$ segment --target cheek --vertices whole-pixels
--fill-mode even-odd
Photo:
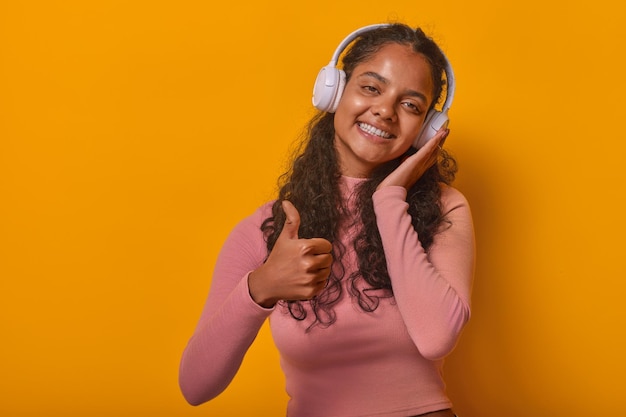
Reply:
[[[424,124],[425,117],[423,117],[418,120],[415,121],[406,127],[406,131],[409,132],[408,135],[411,139],[412,141],[415,140],[422,130],[422,128]]]
[[[341,129],[343,127],[351,125],[354,119],[353,112],[351,111],[352,107],[345,99],[342,99],[337,108],[335,112],[334,121],[334,126],[336,131]]]
[[[410,143],[405,143],[398,147],[394,153],[392,159],[398,158],[399,157],[405,154],[410,148],[413,142],[414,141],[410,141]]]
[[[408,150],[413,144],[417,138],[421,130],[423,123],[423,119],[417,123],[410,126],[407,126],[404,132],[407,132],[403,136],[401,143],[399,142],[396,149],[402,154]]]
[[[337,108],[336,113],[348,114],[352,114],[360,112],[367,107],[367,103],[365,101],[363,97],[353,91],[353,89],[348,87],[344,91],[340,100]]]

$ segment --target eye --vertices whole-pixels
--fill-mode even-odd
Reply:
[[[410,101],[406,101],[402,103],[402,105],[411,111],[419,115],[420,114],[422,114],[422,111],[420,107],[416,104]]]
[[[364,85],[360,88],[366,92],[372,94],[378,94],[381,92],[375,86],[371,85]]]

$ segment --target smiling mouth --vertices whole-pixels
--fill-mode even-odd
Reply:
[[[384,131],[366,123],[360,122],[356,123],[360,129],[365,132],[369,134],[373,135],[386,139],[390,139],[394,137],[393,135],[388,132]]]

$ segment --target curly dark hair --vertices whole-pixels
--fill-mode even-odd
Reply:
[[[266,238],[268,255],[274,246],[282,230],[286,217],[281,204],[283,200],[290,200],[300,213],[301,219],[298,235],[302,238],[322,237],[333,243],[334,262],[327,286],[319,295],[308,301],[281,301],[295,319],[303,320],[308,316],[304,304],[308,303],[316,318],[309,329],[315,325],[326,327],[332,324],[336,319],[333,307],[342,297],[345,271],[342,260],[345,249],[339,239],[340,226],[349,216],[340,188],[341,173],[335,146],[334,114],[320,112],[311,119],[305,130],[291,168],[279,178],[279,195],[272,208],[272,215],[263,222],[261,228]],[[364,311],[371,312],[377,309],[381,297],[393,297],[392,289],[381,239],[376,222],[372,196],[380,182],[400,164],[404,156],[378,166],[367,180],[361,183],[357,192],[359,215],[362,226],[353,243],[357,257],[358,269],[348,277],[350,293]],[[440,99],[432,101],[431,108],[435,107],[441,99],[446,83],[445,76],[446,58],[434,41],[420,29],[413,29],[403,24],[394,24],[363,33],[347,51],[342,61],[347,81],[357,65],[369,59],[384,46],[393,43],[410,46],[414,51],[423,55],[431,66],[433,77],[433,97]],[[407,193],[408,210],[422,246],[428,251],[441,224],[446,221],[440,205],[441,184],[450,184],[454,179],[457,169],[456,160],[443,150],[436,164],[429,168]],[[366,283],[366,289],[359,289],[357,283],[360,279]],[[383,295],[378,291],[375,296],[370,294],[370,290],[385,290]],[[416,149],[410,148],[407,154],[414,153]]]

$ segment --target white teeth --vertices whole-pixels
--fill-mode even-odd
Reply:
[[[375,127],[365,123],[358,123],[359,128],[364,131],[370,134],[371,134],[387,139],[391,138],[392,136],[391,134],[385,131],[375,128]]]

